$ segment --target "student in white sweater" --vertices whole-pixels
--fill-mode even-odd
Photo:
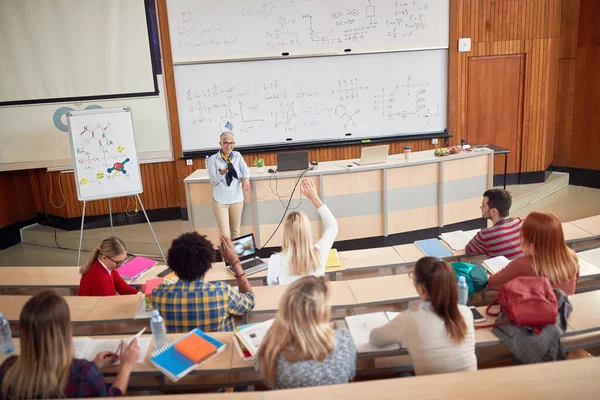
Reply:
[[[293,211],[288,214],[284,223],[282,252],[275,254],[269,258],[267,281],[269,285],[288,285],[302,277],[310,275],[319,276],[324,276],[328,256],[338,232],[338,227],[335,218],[331,212],[318,196],[315,186],[309,179],[304,178],[301,182],[301,193],[311,201],[317,209],[323,223],[323,232],[321,238],[313,244],[310,221],[304,212]]]
[[[407,349],[411,357],[416,375],[422,375],[451,372],[477,370],[473,317],[468,307],[458,304],[458,289],[453,268],[447,263],[432,257],[424,257],[418,261],[412,274],[413,283],[422,301],[418,310],[404,312],[382,327],[372,330],[370,334],[370,342],[377,346],[384,346],[395,343],[400,343]]]

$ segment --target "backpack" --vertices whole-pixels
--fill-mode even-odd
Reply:
[[[457,281],[460,276],[464,276],[465,277],[468,288],[469,295],[481,292],[487,285],[488,281],[488,277],[487,272],[483,267],[476,265],[468,263],[462,262],[453,262],[451,264],[454,269]]]
[[[527,326],[532,328],[539,336],[543,326],[555,324],[558,311],[558,304],[557,299],[548,279],[544,277],[528,276],[521,276],[513,279],[504,285],[501,289],[498,298],[488,305],[486,312],[488,316],[497,316],[500,312],[490,312],[490,308],[495,304],[499,304],[502,311],[507,318],[503,321],[488,325],[480,326],[476,326],[477,329],[488,328],[511,322],[519,326]]]

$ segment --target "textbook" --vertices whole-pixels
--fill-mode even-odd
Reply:
[[[240,340],[238,336],[234,333],[233,338],[234,344],[241,358],[245,361],[250,361],[254,359],[254,357]],[[256,322],[251,324],[241,325],[235,327],[235,332],[239,332],[240,330],[244,330],[252,326],[256,325]]]
[[[373,313],[350,316],[345,317],[346,324],[350,332],[356,347],[358,353],[365,353],[397,350],[401,348],[400,344],[393,344],[383,347],[377,347],[369,343],[370,332],[374,329],[382,326],[386,324],[398,315],[400,313],[384,312],[382,311]]]
[[[441,258],[453,256],[452,251],[445,246],[443,244],[439,239],[432,239],[420,240],[414,242],[417,247],[427,256]]]
[[[244,329],[236,331],[235,335],[240,341],[248,351],[252,357],[255,357],[258,351],[258,349],[264,337],[270,328],[274,321],[274,319],[270,319],[261,323],[254,324]]]
[[[157,264],[157,261],[142,257],[137,256],[132,259],[128,261],[116,270],[124,280],[135,280],[139,277]]]
[[[492,275],[498,272],[504,268],[510,261],[504,256],[499,256],[483,261],[482,266]]]
[[[464,250],[469,242],[481,229],[473,229],[475,230],[467,231],[458,230],[452,232],[442,233],[439,237],[447,243],[452,249],[456,251],[460,251]]]
[[[206,334],[201,330],[196,328],[165,346],[157,350],[151,354],[150,361],[155,367],[170,379],[175,382],[187,375],[199,365],[209,360],[226,349],[226,344],[219,341]]]
[[[92,362],[99,352],[109,351],[118,354],[119,348],[121,343],[121,339],[97,339],[86,337],[84,338],[75,338],[73,339],[75,350],[75,358],[81,359],[85,359]],[[138,338],[138,345],[140,349],[139,358],[136,364],[142,364],[148,351],[152,338],[149,334]],[[118,360],[112,365],[120,365],[120,360]]]

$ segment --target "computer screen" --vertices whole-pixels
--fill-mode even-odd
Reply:
[[[256,253],[256,248],[252,234],[251,234],[236,239],[232,241],[233,247],[237,254],[240,259],[247,256],[252,255]]]

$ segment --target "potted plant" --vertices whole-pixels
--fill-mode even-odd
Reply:
[[[257,158],[259,159],[255,159],[253,163],[255,167],[259,168],[258,169],[259,174],[260,173],[264,172],[264,168],[263,170],[264,164],[264,159],[262,158]]]

